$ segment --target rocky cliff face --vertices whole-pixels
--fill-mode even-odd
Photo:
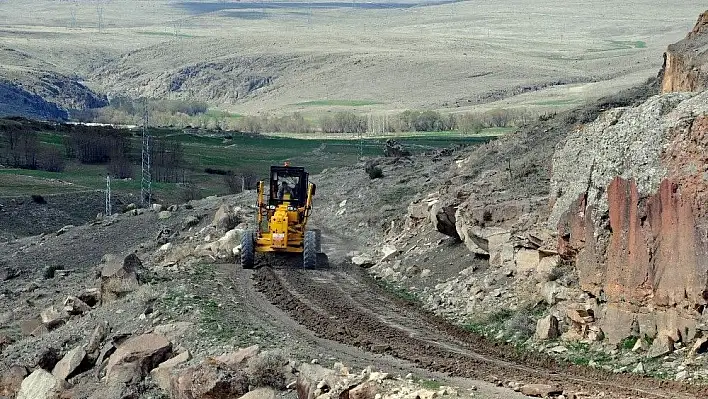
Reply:
[[[664,56],[664,62],[662,88],[662,93],[685,91],[700,91],[708,88],[708,10],[699,17],[695,26],[685,39],[670,46]]]
[[[668,94],[654,97],[641,106],[609,111],[594,123],[571,134],[554,155],[550,202],[554,204],[548,224],[558,227],[558,248],[562,256],[575,261],[581,288],[606,304],[603,327],[611,341],[629,336],[631,324],[638,324],[641,332],[652,337],[660,331],[685,342],[692,339],[708,299],[708,159],[708,91],[698,94]],[[617,320],[625,320],[626,331],[616,330]]]

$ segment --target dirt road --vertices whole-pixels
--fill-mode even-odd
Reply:
[[[343,266],[319,270],[305,270],[281,266],[261,267],[254,275],[256,288],[293,319],[320,337],[357,347],[369,352],[384,354],[408,361],[428,370],[442,372],[452,376],[479,379],[491,382],[553,383],[571,392],[584,392],[614,398],[687,398],[708,397],[708,388],[692,386],[670,381],[661,381],[628,374],[614,374],[595,369],[558,363],[541,354],[524,354],[509,346],[489,342],[459,327],[454,326],[435,316],[419,309],[415,305],[393,296],[375,283],[359,268]]]

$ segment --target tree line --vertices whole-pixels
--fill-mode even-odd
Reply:
[[[445,113],[432,110],[408,110],[394,114],[367,115],[348,111],[327,112],[317,117],[307,117],[297,112],[291,114],[276,116],[272,115],[240,116],[223,112],[209,111],[208,104],[198,101],[176,100],[151,100],[146,102],[125,97],[113,97],[108,107],[75,112],[71,116],[83,122],[96,122],[114,124],[141,124],[146,104],[151,126],[188,127],[215,130],[224,130],[254,133],[276,132],[299,133],[374,133],[422,131],[459,131],[465,133],[477,133],[486,128],[517,126],[530,121],[537,116],[520,109],[495,109],[483,112]]]
[[[108,173],[117,178],[133,178],[141,162],[142,148],[138,139],[130,131],[104,126],[62,125],[54,136],[61,137],[60,142],[41,142],[39,130],[34,130],[17,121],[4,120],[0,127],[0,163],[11,167],[27,169],[37,169],[55,172],[63,171],[68,160],[87,165],[105,165]],[[153,136],[150,145],[151,169],[153,182],[185,182],[185,162],[183,145],[179,142]]]

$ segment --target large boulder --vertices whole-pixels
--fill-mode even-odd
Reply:
[[[159,364],[158,367],[150,371],[150,375],[157,385],[162,389],[169,392],[173,370],[181,364],[186,362],[190,359],[190,355],[189,351],[185,351]]]
[[[58,380],[65,380],[72,376],[72,375],[79,367],[86,356],[86,352],[82,346],[78,346],[67,353],[55,366],[52,371],[52,373]]]
[[[142,261],[134,254],[130,254],[120,261],[115,256],[109,255],[105,256],[106,262],[102,268],[101,275],[101,301],[104,303],[116,300],[136,290],[139,286],[138,274],[142,268]]]
[[[305,363],[300,366],[296,384],[298,399],[314,399],[317,395],[315,394],[318,389],[318,385],[334,386],[334,380],[336,379],[334,371],[315,364],[309,364]]]
[[[249,389],[248,376],[241,370],[232,368],[221,362],[215,362],[207,361],[182,370],[172,376],[170,387],[170,397],[174,399],[226,399],[237,398],[247,393]]]
[[[548,315],[537,322],[536,330],[535,335],[536,339],[541,340],[549,340],[554,339],[559,337],[558,321],[556,317],[552,315]]]
[[[120,344],[115,352],[109,359],[106,371],[106,380],[110,383],[136,383],[140,381],[153,369],[168,358],[172,352],[172,344],[163,336],[158,334],[150,333],[132,337]]]
[[[444,205],[438,202],[431,206],[430,213],[433,226],[441,233],[459,240],[460,236],[458,233],[456,225],[456,217],[457,207],[450,205]]]
[[[647,353],[647,357],[652,358],[656,358],[664,356],[669,354],[674,351],[674,341],[669,335],[671,334],[668,332],[662,332],[655,338],[652,344]]]
[[[17,399],[55,399],[59,398],[60,393],[63,388],[63,384],[61,380],[57,378],[45,370],[41,369],[37,369],[22,381],[20,389],[17,395]]]
[[[231,230],[237,226],[239,221],[237,216],[235,212],[226,204],[222,204],[216,212],[212,221],[212,226],[225,231]]]

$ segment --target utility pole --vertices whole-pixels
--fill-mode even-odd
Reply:
[[[105,206],[105,215],[109,217],[112,213],[111,189],[111,183],[110,176],[109,173],[106,177],[106,185]]]
[[[141,180],[141,204],[145,207],[150,206],[151,202],[151,173],[150,144],[150,135],[148,131],[148,112],[147,99],[144,99],[144,105],[142,135]]]

